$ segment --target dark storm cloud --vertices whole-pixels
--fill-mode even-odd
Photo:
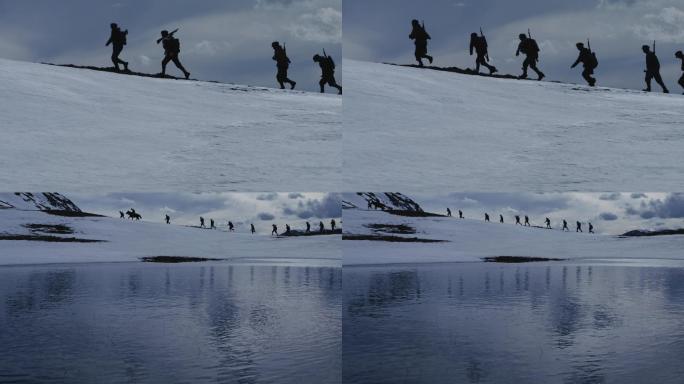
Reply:
[[[629,196],[633,199],[639,199],[648,197],[643,193],[633,193]]]
[[[257,216],[260,220],[265,221],[270,221],[274,219],[276,217],[272,214],[268,213],[259,213]]]
[[[283,210],[284,214],[289,215],[294,215],[302,219],[308,219],[313,217],[318,218],[340,217],[342,215],[341,200],[341,196],[338,194],[330,194],[319,200],[314,200],[310,199],[306,201],[301,201],[294,207],[285,207]]]
[[[293,199],[298,199],[305,198],[303,197],[305,196],[300,193],[290,193],[289,195],[288,193],[288,198]]]
[[[614,221],[618,219],[618,216],[612,213],[608,212],[604,212],[599,215],[599,217],[600,219],[606,221]]]
[[[621,194],[619,193],[607,193],[609,194],[604,194],[600,195],[599,199],[601,200],[610,201],[616,201],[620,199],[621,198]]]
[[[257,197],[257,200],[268,201],[272,201],[277,199],[278,198],[278,194],[276,193],[269,193],[265,194],[259,195]]]
[[[642,201],[639,207],[633,207],[631,206],[626,209],[626,212],[631,215],[637,215],[645,219],[657,218],[666,219],[675,219],[684,218],[684,193],[673,193],[662,199],[653,199],[646,201]]]

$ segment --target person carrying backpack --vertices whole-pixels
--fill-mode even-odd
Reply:
[[[527,56],[523,63],[523,74],[518,78],[525,79],[528,77],[527,70],[528,72],[528,67],[533,69],[538,74],[538,80],[542,80],[546,75],[537,68],[537,63],[539,59],[539,54],[540,50],[538,45],[535,40],[524,34],[519,35],[520,42],[515,56],[519,56],[521,52]]]
[[[647,88],[642,91],[651,92],[651,80],[654,79],[662,88],[664,93],[669,93],[669,91],[665,85],[660,74],[660,64],[658,59],[655,53],[651,51],[649,45],[643,45],[642,50],[646,55],[646,61],[645,80]]]
[[[482,33],[479,37],[476,32],[471,33],[470,48],[470,54],[472,57],[474,49],[476,54],[476,63],[475,72],[479,74],[480,70],[480,65],[484,66],[490,71],[490,75],[496,73],[497,71],[496,67],[488,64],[488,45],[485,37]]]
[[[296,82],[289,79],[288,76],[288,72],[289,66],[291,62],[287,55],[285,47],[280,46],[279,42],[272,42],[272,47],[274,50],[274,55],[272,59],[277,62],[277,74],[276,79],[279,84],[281,89],[285,89],[284,83],[289,83],[292,89],[294,89],[296,85]]]
[[[427,49],[428,41],[432,38],[426,31],[423,24],[422,26],[419,21],[414,19],[412,22],[412,31],[408,38],[415,41],[415,57],[421,67],[424,65],[422,59],[427,58],[431,65],[433,61],[433,57],[427,54]]]
[[[168,63],[172,61],[176,66],[179,69],[184,73],[185,79],[189,79],[190,73],[184,68],[179,59],[180,47],[180,40],[173,36],[179,30],[177,29],[170,33],[165,30],[161,31],[161,38],[157,40],[158,45],[162,41],[165,54],[162,64],[162,68],[161,77],[166,76],[166,67]]]
[[[326,84],[338,89],[338,94],[342,96],[342,87],[337,84],[335,77],[335,64],[333,58],[324,53],[324,57],[317,54],[313,56],[313,61],[319,64],[322,71],[322,77],[319,83],[321,92],[322,93],[326,92],[324,88]]]
[[[596,57],[595,52],[592,52],[590,48],[585,47],[583,43],[579,42],[575,45],[579,51],[578,57],[574,63],[570,68],[574,68],[581,62],[583,65],[584,69],[582,73],[582,77],[586,80],[590,87],[594,87],[596,83],[596,79],[591,76],[598,65],[598,61]]]
[[[110,25],[111,29],[111,34],[109,39],[106,44],[106,46],[112,45],[113,49],[111,59],[117,72],[120,71],[119,63],[124,65],[124,71],[128,71],[128,62],[121,60],[119,57],[124,47],[127,43],[127,38],[128,30],[122,31],[116,23],[113,23]]]
[[[684,55],[682,51],[680,50],[675,53],[675,57],[681,60],[682,62],[681,66],[681,70],[684,71]],[[680,78],[679,78],[678,82],[683,89],[684,87],[684,72]]]

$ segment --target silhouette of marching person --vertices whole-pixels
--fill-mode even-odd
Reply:
[[[591,222],[588,223],[588,229],[589,227],[588,233],[594,233],[593,228],[594,230],[594,228]]]
[[[372,207],[372,204],[369,200],[368,202],[367,208],[369,211]]]
[[[252,224],[250,224],[251,233],[254,234],[255,234],[256,230],[255,231],[255,226]]]
[[[289,66],[291,62],[287,55],[286,48],[280,46],[279,42],[272,42],[272,47],[274,50],[274,55],[272,59],[277,62],[277,74],[276,79],[279,84],[281,89],[285,89],[284,83],[289,83],[292,89],[294,89],[296,85],[296,82],[289,79],[288,76],[288,72]]]
[[[480,72],[480,65],[484,66],[490,71],[490,75],[496,73],[498,70],[493,66],[488,63],[488,47],[487,40],[481,30],[479,36],[476,32],[471,33],[470,48],[470,54],[472,57],[474,49],[476,54],[476,63],[475,72],[478,73]]]
[[[216,229],[216,228],[215,224],[214,219],[210,219],[210,229]]]
[[[520,216],[519,215],[515,215],[515,219],[516,221],[515,225],[522,225],[520,220]]]
[[[576,232],[583,232],[581,227],[582,225],[582,223],[578,221],[576,223]]]
[[[200,226],[201,228],[205,228],[205,219],[202,217],[200,217]]]
[[[562,231],[566,231],[565,230],[569,231],[568,225],[566,220],[564,218],[563,221]]]
[[[546,227],[547,229],[551,229],[551,222],[549,218],[548,217],[545,219]]]
[[[162,77],[166,75],[166,67],[168,63],[172,61],[176,66],[179,69],[184,73],[185,79],[189,79],[190,73],[184,68],[179,59],[180,47],[180,43],[179,39],[175,38],[174,35],[178,30],[178,28],[170,33],[165,30],[161,31],[161,38],[157,40],[157,45],[161,42],[165,51],[165,56],[162,62],[162,71],[161,73]]]
[[[324,225],[322,221],[320,221],[319,224],[319,232],[322,233],[324,232]]]
[[[500,214],[499,217],[500,220],[498,221],[502,224],[504,224],[504,219],[503,215]]]
[[[650,47],[647,45],[643,45],[642,50],[646,55],[646,61],[645,80],[647,88],[642,91],[651,92],[651,80],[654,79],[662,88],[664,93],[669,93],[669,91],[665,85],[660,74],[660,64],[655,52],[651,51]]]
[[[311,226],[309,222],[307,220],[306,225],[306,233],[310,233]]]
[[[412,22],[412,31],[408,38],[415,41],[415,57],[421,67],[424,66],[422,59],[427,58],[431,65],[433,61],[433,57],[427,54],[428,41],[432,38],[426,31],[424,25],[425,24],[421,25],[418,20],[413,19]]]
[[[452,215],[452,214],[451,210],[447,207],[447,217],[451,217]]]
[[[675,57],[681,60],[682,62],[681,66],[681,70],[684,72],[684,59],[684,55],[682,51],[680,50],[675,53]],[[684,74],[679,78],[678,83],[683,89],[684,87]]]
[[[111,59],[117,72],[120,71],[119,63],[124,65],[124,71],[128,71],[128,62],[121,60],[119,57],[124,48],[127,43],[127,38],[128,30],[122,31],[116,23],[112,23],[110,26],[111,28],[111,34],[109,39],[106,44],[106,46],[112,45],[113,49]]]
[[[272,224],[272,231],[271,235],[275,235],[274,234],[277,236],[278,235],[278,231],[277,226],[276,224]]]
[[[123,211],[119,211],[120,217],[120,218],[124,219],[122,218],[125,218],[125,215]]]
[[[336,222],[333,218],[331,221],[331,229],[334,233],[336,225]]]
[[[286,224],[286,227],[285,234],[289,234],[290,233],[290,229],[291,229],[289,225],[290,224]]]
[[[485,222],[490,222],[490,218],[488,214],[489,213],[485,213]]]
[[[234,225],[230,220],[228,223],[229,231],[232,232],[234,231]]]
[[[518,78],[525,79],[528,77],[528,67],[533,69],[538,74],[538,80],[542,80],[546,75],[537,68],[537,64],[539,57],[539,47],[535,40],[524,34],[520,34],[519,36],[520,42],[515,56],[518,56],[522,53],[526,55],[526,59],[524,60],[522,68],[524,73]]]
[[[165,216],[165,220],[166,224],[170,224],[170,217],[167,213]]]
[[[586,80],[590,87],[594,87],[596,83],[596,79],[591,76],[598,65],[598,61],[595,54],[589,47],[585,47],[583,43],[579,42],[575,45],[579,51],[578,57],[574,63],[570,68],[575,68],[581,61],[584,69],[582,73],[582,77]]]
[[[338,89],[338,94],[342,96],[342,87],[337,84],[335,77],[335,69],[336,67],[333,58],[327,55],[324,49],[324,57],[317,54],[313,56],[313,61],[318,63],[322,71],[322,77],[319,83],[321,93],[325,93],[325,85],[327,84],[334,88]]]
[[[529,218],[526,214],[524,217],[524,226],[530,226]]]

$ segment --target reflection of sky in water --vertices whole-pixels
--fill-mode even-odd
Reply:
[[[341,273],[340,268],[318,268],[275,266],[180,265],[118,264],[114,265],[18,267],[0,268],[0,343],[3,352],[0,356],[0,382],[14,380],[21,382],[38,381],[124,382],[128,381],[187,382],[212,381],[250,383],[340,383]]]
[[[438,383],[472,382],[495,383],[542,383],[555,382],[604,383],[680,383],[684,373],[681,358],[684,354],[684,269],[575,264],[530,264],[510,265],[475,263],[414,266],[358,267],[344,269],[343,350],[343,378],[345,382],[395,383],[399,382]]]

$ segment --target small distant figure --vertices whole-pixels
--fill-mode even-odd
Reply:
[[[591,222],[589,222],[588,225],[588,232],[590,233],[594,233],[593,228],[594,230],[594,228]]]
[[[598,65],[598,61],[594,52],[592,52],[590,48],[584,46],[583,42],[579,42],[575,45],[579,51],[578,57],[574,63],[570,68],[574,68],[580,63],[582,63],[584,69],[582,73],[582,76],[587,82],[590,87],[594,87],[596,83],[596,79],[591,76]]]
[[[539,59],[539,54],[540,50],[536,41],[524,34],[519,35],[520,42],[515,56],[518,56],[522,53],[526,55],[526,58],[523,63],[523,74],[518,78],[525,79],[528,77],[528,67],[535,71],[538,76],[538,80],[542,80],[546,75],[537,68],[537,63]]]
[[[294,89],[296,85],[296,82],[289,79],[288,76],[288,72],[289,66],[291,62],[287,55],[286,48],[282,46],[277,41],[272,43],[272,47],[274,50],[274,54],[273,59],[277,64],[277,74],[276,79],[279,84],[281,89],[285,89],[285,83],[289,83],[292,89]]]
[[[470,55],[472,56],[474,50],[476,54],[476,63],[475,72],[480,74],[480,67],[481,65],[485,67],[490,71],[490,75],[497,72],[497,68],[489,64],[488,63],[489,59],[488,54],[488,47],[487,40],[481,30],[479,35],[475,32],[471,33],[470,48]]]
[[[530,226],[529,218],[526,214],[524,217],[524,226]]]
[[[331,223],[331,229],[334,233],[336,226],[336,221],[333,219],[332,218],[330,225]]]
[[[119,211],[120,217],[122,219],[126,218],[125,217],[125,215],[123,211]]]
[[[367,208],[368,210],[372,209],[372,205],[371,201],[368,201]]]
[[[310,223],[307,220],[306,225],[306,233],[310,233],[311,227]]]
[[[447,217],[452,217],[452,213],[450,209],[450,208],[447,207]]]
[[[324,224],[321,220],[319,223],[319,232],[322,233],[323,233],[325,229],[324,226]]]
[[[458,212],[459,214],[459,218],[462,219],[464,218],[463,213],[460,209]]]
[[[576,223],[576,232],[583,232],[582,229],[582,223],[578,221]]]
[[[335,63],[332,57],[328,56],[324,50],[324,57],[317,54],[313,57],[313,61],[318,63],[322,71],[322,77],[319,83],[320,87],[320,92],[325,94],[325,86],[326,84],[337,89],[339,95],[342,95],[342,87],[337,84],[335,77]]]
[[[134,208],[132,208],[126,212],[126,215],[132,220],[141,220],[142,218],[142,216],[136,212]]]
[[[551,222],[549,218],[547,216],[545,220],[546,226],[547,229],[551,229]]]
[[[285,234],[289,234],[291,229],[289,225],[290,224],[286,224]]]
[[[252,224],[254,223],[250,224],[251,233],[254,234],[255,234],[256,230],[255,231],[255,226]]]
[[[642,50],[646,56],[646,64],[645,77],[646,87],[643,91],[647,92],[651,92],[651,80],[654,79],[661,87],[664,93],[669,93],[669,91],[665,85],[660,74],[660,63],[654,51],[653,53],[648,45],[643,45]]]
[[[115,23],[111,23],[111,34],[109,39],[106,44],[106,46],[112,45],[113,49],[111,59],[117,72],[120,71],[119,63],[124,65],[124,71],[128,71],[128,62],[121,60],[119,57],[124,48],[127,43],[127,38],[128,30],[122,31],[119,26]]]
[[[215,224],[214,219],[210,219],[210,229],[216,229],[216,228]]]
[[[568,224],[566,220],[564,218],[563,220],[563,224],[562,231],[566,231],[567,230],[569,232]]]
[[[205,219],[202,217],[200,217],[200,226],[201,228],[205,228]]]
[[[504,224],[504,219],[503,215],[500,214],[499,217],[499,222],[502,224]]]
[[[171,217],[170,219],[170,217],[167,213],[165,216],[165,220],[166,224],[170,224]]]
[[[488,214],[489,213],[485,213],[485,222],[490,222],[490,218]]]
[[[519,215],[515,215],[516,225],[520,225],[522,226],[520,219],[520,216]]]
[[[230,232],[234,232],[234,225],[230,220],[228,223],[228,227]]]
[[[272,224],[272,231],[271,235],[276,235],[277,237],[278,233],[278,229],[276,224]]]
[[[682,76],[679,78],[678,83],[683,89],[684,87],[684,55],[682,51],[680,50],[675,53],[675,57],[681,60],[682,61],[681,65],[681,69],[683,72]]]
[[[175,38],[174,35],[178,30],[178,28],[170,33],[165,30],[161,31],[161,38],[157,40],[157,44],[162,42],[165,54],[162,64],[162,71],[161,73],[162,77],[166,75],[166,67],[168,63],[172,61],[176,66],[179,69],[183,72],[186,79],[189,79],[190,73],[184,68],[179,59],[180,47],[180,43],[179,39]]]
[[[415,41],[415,57],[421,67],[424,66],[422,59],[427,58],[431,65],[433,62],[433,57],[427,54],[428,41],[432,38],[426,31],[424,25],[425,24],[421,25],[418,20],[413,19],[412,22],[412,31],[408,38]]]

